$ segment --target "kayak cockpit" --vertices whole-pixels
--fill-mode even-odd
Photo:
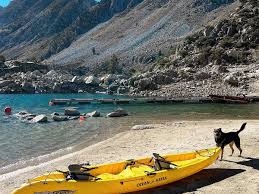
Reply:
[[[79,180],[92,181],[103,180],[120,179],[146,175],[160,170],[182,168],[194,164],[203,160],[210,156],[211,150],[200,150],[202,151],[187,153],[161,156],[155,153],[153,158],[147,158],[135,160],[129,160],[121,162],[104,165],[91,166],[87,164],[73,164],[68,167],[69,171],[61,172],[63,171],[57,171],[45,174],[45,175],[32,179],[31,182],[36,181],[42,181],[54,179],[55,180]]]

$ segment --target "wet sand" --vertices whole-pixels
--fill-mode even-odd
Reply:
[[[27,180],[46,172],[58,169],[62,170],[66,170],[67,165],[73,163],[83,163],[89,160],[91,164],[103,163],[117,161],[138,157],[149,156],[154,152],[163,154],[168,153],[175,153],[185,151],[190,151],[215,146],[213,135],[213,128],[223,127],[223,131],[231,131],[239,128],[243,121],[239,120],[205,120],[203,121],[175,121],[157,124],[154,125],[155,129],[149,129],[134,131],[133,130],[121,133],[111,138],[83,149],[77,152],[63,156],[54,160],[35,166],[29,166],[11,173],[0,175],[0,193],[4,194],[8,194]],[[238,157],[238,152],[236,148],[233,156],[228,156],[231,152],[229,147],[226,147],[223,161],[218,161],[206,169],[190,177],[169,185],[154,189],[135,193],[136,194],[197,193],[236,193],[240,194],[247,193],[251,194],[259,192],[259,133],[259,120],[249,120],[246,129],[240,133],[241,141],[241,145],[243,149],[243,157]]]

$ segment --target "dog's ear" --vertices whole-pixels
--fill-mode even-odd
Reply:
[[[214,129],[214,132],[221,132],[223,130],[220,128],[216,128],[218,129]]]

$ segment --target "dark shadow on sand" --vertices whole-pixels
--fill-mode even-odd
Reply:
[[[198,173],[192,176],[188,177],[184,179],[168,185],[162,186],[157,188],[144,191],[136,192],[130,194],[172,194],[172,193],[176,194],[180,194],[186,192],[192,192],[197,191],[197,189],[219,182],[225,179],[236,175],[245,171],[246,170],[240,169],[223,169],[216,168],[212,169],[205,169]]]
[[[245,159],[246,159],[246,160],[238,162],[233,161],[229,160],[225,160],[223,161],[232,162],[238,164],[243,165],[254,168],[254,169],[259,170],[259,159],[257,158],[245,157],[241,157]]]

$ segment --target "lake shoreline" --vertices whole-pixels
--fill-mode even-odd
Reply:
[[[221,127],[226,131],[230,131],[234,128],[238,129],[244,120],[212,120],[190,121],[181,120],[183,121],[173,121],[163,122],[163,124],[152,124],[156,128],[137,131],[129,131],[118,134],[111,138],[87,147],[77,152],[69,154],[43,164],[36,166],[32,166],[10,173],[4,175],[0,175],[0,187],[5,189],[1,192],[8,193],[19,186],[28,179],[39,175],[47,171],[52,171],[57,169],[66,170],[68,164],[75,163],[82,163],[88,161],[93,164],[103,163],[147,156],[148,156],[154,152],[162,153],[161,154],[195,150],[215,146],[212,128]],[[254,173],[254,170],[248,167],[237,164],[232,165],[228,162],[217,162],[208,169],[223,168],[234,168],[238,165],[239,168],[243,167],[246,171],[246,172],[236,176],[231,176],[231,185],[235,185],[238,189],[232,190],[241,194],[246,189],[248,183],[250,193],[256,193],[256,180],[258,183],[259,177],[255,175],[251,179],[251,173]],[[258,140],[259,136],[258,130],[256,128],[259,124],[259,120],[249,120],[247,127],[240,135],[245,157],[259,158],[259,154],[254,150],[258,150],[259,146]],[[219,182],[214,183],[207,187],[203,187],[199,188],[199,191],[217,193],[215,189],[223,184],[230,184],[229,179],[224,179]],[[232,160],[236,162],[248,161],[250,159],[239,158],[235,156],[231,157],[227,156],[229,151],[226,147],[225,159]],[[234,188],[233,186],[229,187],[222,186],[221,190],[228,193]],[[163,193],[163,189],[158,188],[150,193]],[[174,191],[174,188],[169,186],[165,187],[168,191]],[[245,184],[241,181],[244,179],[250,179]],[[182,189],[181,184],[178,189]],[[133,140],[135,144],[131,144]],[[191,183],[195,185],[195,181]]]

